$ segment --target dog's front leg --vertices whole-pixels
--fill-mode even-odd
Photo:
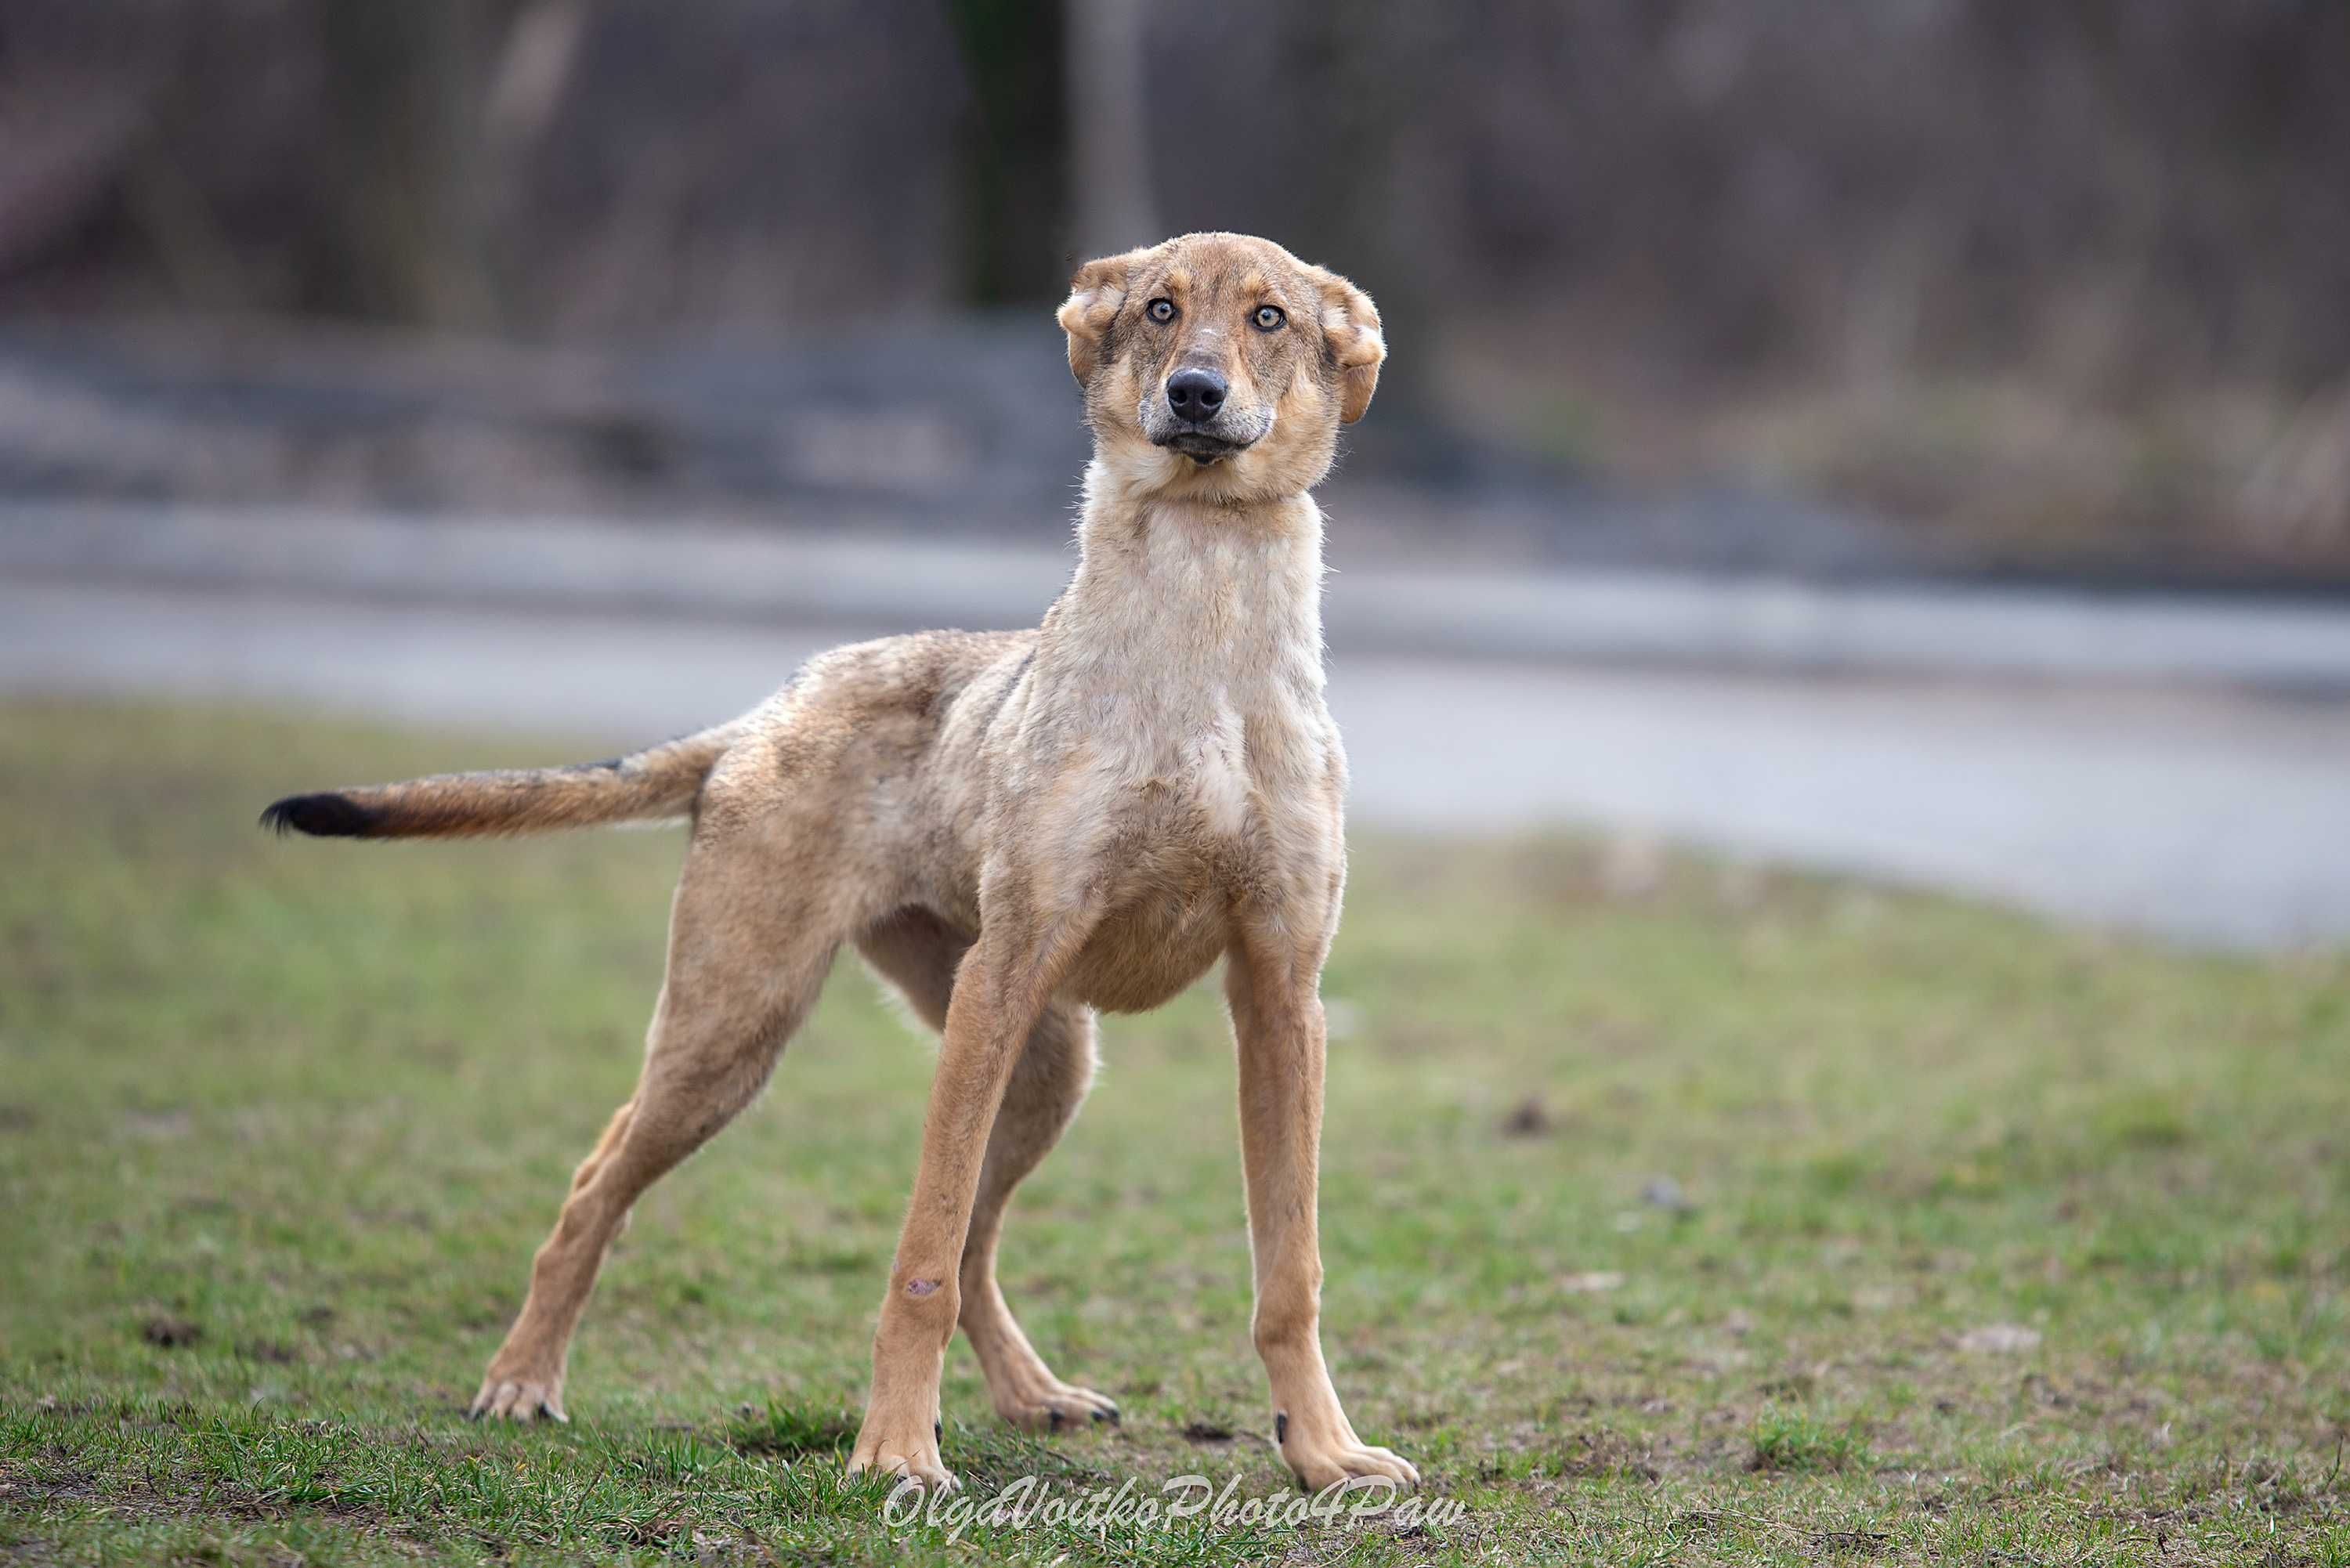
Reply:
[[[1317,1229],[1318,1147],[1325,1079],[1326,1027],[1318,990],[1321,943],[1304,944],[1270,923],[1243,936],[1228,959],[1226,983],[1238,1048],[1242,1144],[1255,1286],[1253,1338],[1268,1375],[1274,1406],[1275,1439],[1284,1459],[1305,1487],[1314,1490],[1353,1478],[1383,1478],[1406,1487],[1418,1483],[1417,1469],[1391,1450],[1362,1443],[1344,1413],[1323,1358],[1317,1329],[1322,1268]]]
[[[941,1459],[940,1385],[943,1355],[959,1320],[960,1268],[986,1147],[1016,1058],[1078,945],[1078,932],[1068,928],[1039,937],[1034,920],[989,915],[981,938],[957,971],[925,1122],[920,1165],[875,1337],[873,1386],[847,1473],[895,1472],[943,1490],[957,1484]]]

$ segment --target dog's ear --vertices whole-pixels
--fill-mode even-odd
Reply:
[[[1099,364],[1101,349],[1110,327],[1126,298],[1129,283],[1140,265],[1153,252],[1145,249],[1086,263],[1072,278],[1070,296],[1058,311],[1057,319],[1067,337],[1067,357],[1072,372],[1081,385],[1088,381]]]
[[[1308,267],[1307,274],[1321,295],[1320,325],[1330,358],[1340,377],[1340,421],[1352,424],[1365,414],[1372,400],[1386,351],[1380,317],[1371,297],[1347,280],[1319,267]]]

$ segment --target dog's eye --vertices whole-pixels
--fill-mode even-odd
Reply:
[[[1285,313],[1277,306],[1264,305],[1257,308],[1253,317],[1253,325],[1261,330],[1271,332],[1280,329],[1286,322]]]
[[[1146,307],[1147,313],[1151,320],[1163,324],[1171,321],[1176,314],[1174,306],[1170,300],[1161,297],[1150,300]]]

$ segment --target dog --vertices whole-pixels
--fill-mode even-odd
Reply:
[[[1032,1428],[1118,1417],[1112,1399],[1056,1377],[1021,1330],[998,1287],[995,1260],[1008,1198],[1071,1123],[1094,1075],[1097,1012],[1152,1009],[1222,961],[1237,1049],[1243,1165],[1255,1293],[1252,1332],[1269,1381],[1275,1446],[1309,1490],[1363,1477],[1416,1485],[1409,1462],[1357,1437],[1320,1352],[1316,1179],[1326,1044],[1318,977],[1341,909],[1346,759],[1325,700],[1320,615],[1323,518],[1309,493],[1331,468],[1340,428],[1365,415],[1386,353],[1378,312],[1360,288],[1262,238],[1193,234],[1081,266],[1057,317],[1096,447],[1085,477],[1077,568],[1037,630],[892,637],[818,655],[763,706],[727,724],[614,761],[568,769],[462,774],[281,799],[262,819],[280,831],[367,839],[498,835],[671,816],[691,821],[641,1080],[578,1168],[518,1314],[471,1406],[478,1417],[563,1419],[567,1347],[605,1253],[643,1191],[720,1130],[758,1094],[846,943],[943,1035],[910,1203],[878,1320],[869,1397],[847,1467],[949,1490],[939,1398],[944,1351],[958,1326],[971,1342],[999,1415]]]

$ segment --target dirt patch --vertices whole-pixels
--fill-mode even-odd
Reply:
[[[163,1348],[181,1348],[195,1345],[203,1335],[202,1326],[191,1320],[169,1314],[159,1314],[147,1318],[141,1327],[141,1334],[147,1343]]]
[[[1630,1476],[1646,1480],[1659,1480],[1662,1473],[1652,1450],[1614,1431],[1600,1430],[1576,1433],[1558,1463],[1558,1473],[1564,1477],[1585,1478]]]
[[[1529,1138],[1546,1137],[1555,1131],[1555,1122],[1539,1096],[1529,1096],[1500,1122],[1500,1130],[1507,1137]]]

